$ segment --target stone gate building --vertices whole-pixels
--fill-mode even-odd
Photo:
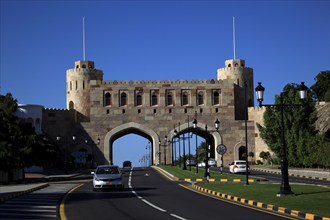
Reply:
[[[175,129],[181,134],[191,132],[205,138],[211,147],[211,156],[217,160],[217,164],[221,166],[221,157],[216,151],[216,146],[223,144],[227,147],[227,151],[224,155],[224,165],[235,159],[241,159],[245,149],[245,93],[247,105],[250,107],[249,114],[253,111],[254,96],[253,69],[245,66],[245,60],[225,60],[225,66],[217,70],[217,75],[215,79],[203,80],[171,80],[111,81],[104,80],[102,70],[96,69],[93,61],[76,61],[73,69],[66,70],[66,87],[67,109],[63,110],[53,109],[44,109],[43,116],[43,131],[55,139],[58,134],[63,137],[59,143],[65,153],[72,153],[83,151],[92,156],[85,163],[100,164],[113,163],[113,155],[112,146],[115,140],[125,135],[133,133],[146,138],[151,144],[152,164],[165,163],[164,153],[167,159],[165,164],[170,164],[173,159],[172,155],[173,151],[171,143],[165,144],[159,144],[159,140],[164,140],[165,135],[172,142]],[[250,119],[247,123],[248,143],[248,151],[256,152],[255,145],[256,141],[255,120]],[[214,123],[218,119],[220,123],[220,129],[216,131]],[[193,128],[192,120],[196,119],[198,123],[196,129]],[[76,135],[76,140],[72,140],[72,135]],[[243,91],[246,82],[246,93]]]

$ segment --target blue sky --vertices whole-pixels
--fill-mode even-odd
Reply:
[[[85,17],[86,59],[94,61],[97,68],[103,70],[105,80],[110,80],[215,79],[217,69],[223,67],[225,60],[233,58],[232,20],[235,16],[236,34],[236,58],[246,60],[246,65],[254,69],[254,85],[261,81],[266,89],[265,94],[265,103],[274,103],[274,95],[279,94],[287,83],[299,83],[304,80],[307,86],[313,85],[315,76],[321,71],[330,69],[330,30],[330,0],[292,1],[215,1],[150,1],[29,1],[1,0],[0,77],[1,94],[11,93],[21,104],[38,104],[53,108],[65,108],[65,71],[74,67],[74,61],[83,59],[82,28],[82,18]],[[119,140],[114,150],[118,149],[118,155],[124,155],[120,152],[131,152],[130,158],[135,166],[139,165],[138,161],[146,152],[147,139],[131,135]],[[142,146],[128,149],[122,147],[133,139]],[[118,157],[118,163],[127,158]]]

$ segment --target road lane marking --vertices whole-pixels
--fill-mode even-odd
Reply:
[[[67,193],[65,195],[60,204],[60,211],[59,209],[60,219],[63,220],[67,220],[67,218],[65,212],[65,204],[64,206],[67,196],[72,192],[83,185],[85,184],[79,184],[79,185],[73,188]]]
[[[162,212],[167,212],[167,211],[155,205],[144,199],[141,199],[141,200],[150,206]]]
[[[139,196],[139,194],[133,190],[133,188],[131,184],[133,168],[132,167],[130,172],[129,175],[128,185],[134,195],[142,201],[151,207],[158,210],[159,211],[167,213],[167,212],[168,211],[157,206],[143,198],[144,197]],[[168,214],[171,216],[178,219],[183,220],[188,220],[184,218],[175,214],[169,213]]]
[[[170,214],[171,216],[177,218],[181,220],[186,220],[186,219],[174,214]]]

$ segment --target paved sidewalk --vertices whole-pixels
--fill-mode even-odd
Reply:
[[[16,184],[0,185],[0,202],[3,202],[22,195],[28,193],[44,188],[49,186],[48,182],[57,181],[63,181],[68,180],[75,176],[82,174],[78,172],[76,173],[66,174],[62,175],[56,174],[58,175],[47,175],[36,173],[26,173],[25,178],[25,179],[22,183],[18,184]]]
[[[288,171],[290,176],[303,177],[305,178],[316,179],[326,180],[330,181],[330,171],[320,171],[314,170],[296,169],[289,169]],[[269,168],[264,168],[260,167],[256,168],[257,167],[252,167],[252,171],[253,170],[271,173],[281,174],[281,169]]]
[[[12,185],[0,186],[0,202],[3,202],[22,195],[28,193],[44,188],[50,185],[48,184],[50,183],[37,183],[33,184],[18,184]]]

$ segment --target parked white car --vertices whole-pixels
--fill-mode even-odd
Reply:
[[[229,164],[229,172],[232,173],[236,174],[237,173],[246,173],[246,161],[242,160],[237,160],[233,161],[233,162]],[[249,173],[250,169],[248,166],[248,171]]]
[[[210,158],[209,157],[208,162],[209,167],[216,167],[217,165],[216,160],[214,158]],[[198,162],[198,167],[205,167],[205,162],[200,162],[199,164]]]
[[[208,163],[209,166],[212,167],[217,167],[217,163],[215,159],[216,158],[209,158]]]

